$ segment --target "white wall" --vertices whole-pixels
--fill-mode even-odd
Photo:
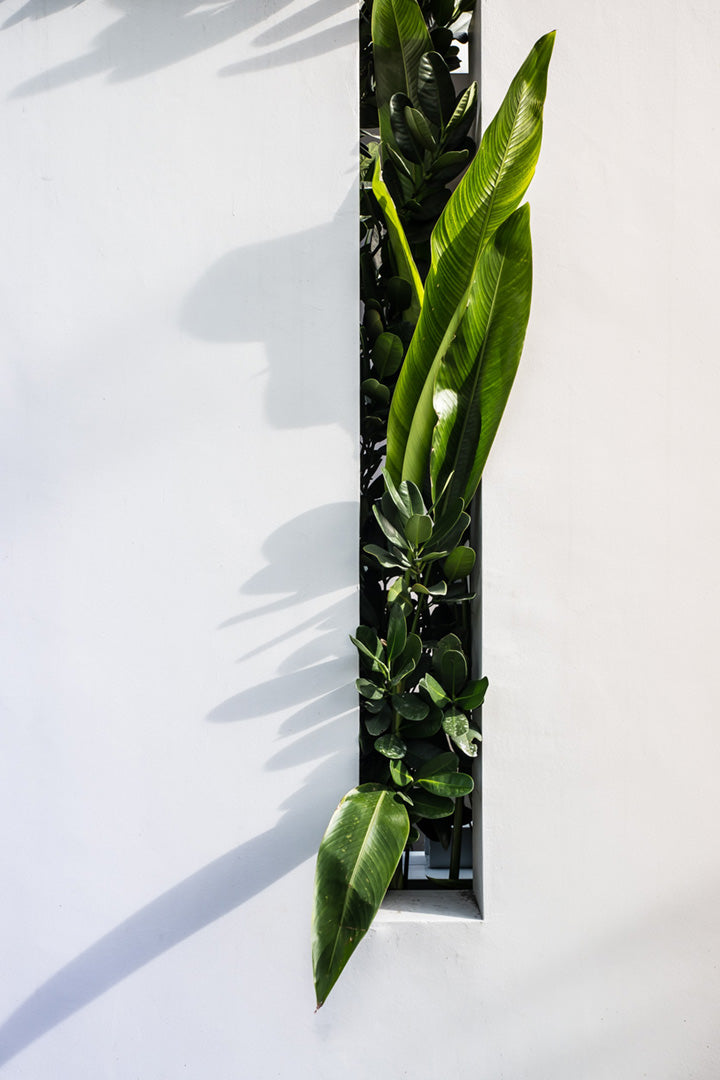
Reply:
[[[506,0],[483,9],[486,119],[534,38],[557,26],[544,152],[532,195],[536,261],[535,305],[522,373],[484,485],[485,667],[493,689],[485,715],[485,922],[384,913],[319,1015],[313,1016],[308,939],[312,855],[337,797],[355,781],[354,663],[345,639],[355,620],[356,430],[355,6],[341,0],[206,3],[178,0],[4,0],[0,33],[3,412],[3,665],[0,785],[2,838],[0,1072],[13,1080],[423,1079],[461,1071],[479,1080],[715,1080],[719,1073],[720,893],[716,646],[720,500],[712,470],[720,449],[713,339],[719,157],[713,129],[720,17],[709,2],[605,5],[553,0]]]

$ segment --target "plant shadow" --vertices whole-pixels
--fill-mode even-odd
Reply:
[[[280,663],[278,676],[244,690],[216,706],[206,718],[211,723],[230,723],[292,709],[277,729],[283,741],[296,737],[268,760],[266,768],[273,771],[320,760],[297,789],[280,805],[283,815],[279,823],[204,866],[135,912],[64,966],[33,993],[0,1025],[0,1067],[108,990],[194,934],[246,903],[309,859],[316,850],[330,814],[326,792],[337,791],[348,771],[348,746],[353,744],[356,725],[353,658],[339,645],[353,621],[355,604],[351,564],[322,557],[327,574],[320,577],[318,559],[299,576],[292,562],[309,558],[307,537],[321,535],[324,528],[346,529],[356,516],[355,503],[322,506],[285,523],[262,546],[269,563],[241,586],[242,597],[282,595],[253,610],[245,610],[225,621],[218,630],[225,631],[254,619],[262,611],[286,609],[313,598],[330,600],[317,613],[290,629],[283,638],[299,635],[303,642]],[[252,662],[260,652],[278,645],[277,635],[255,644],[238,662]]]
[[[85,54],[51,68],[25,81],[14,89],[12,97],[21,97],[49,91],[91,76],[105,74],[112,82],[122,82],[153,73],[188,59],[241,35],[249,35],[271,19],[272,24],[243,42],[241,53],[247,54],[239,61],[238,70],[259,70],[303,61],[351,44],[357,33],[355,6],[350,0],[316,0],[300,12],[292,11],[283,18],[282,11],[292,5],[292,0],[226,0],[201,5],[194,0],[108,0],[108,5],[120,12],[120,18],[98,34]],[[8,31],[27,20],[43,19],[65,12],[68,17],[85,0],[28,0],[25,4],[7,18],[0,29]],[[348,11],[349,19],[338,23],[338,18]],[[288,38],[296,39],[277,47]]]

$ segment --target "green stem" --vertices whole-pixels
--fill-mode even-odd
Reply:
[[[458,879],[460,870],[462,835],[463,799],[464,798],[460,797],[455,800],[455,807],[453,819],[449,875],[449,879]]]

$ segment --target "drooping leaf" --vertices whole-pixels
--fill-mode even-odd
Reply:
[[[364,785],[346,794],[334,814],[319,848],[316,868],[312,928],[312,949],[314,980],[318,1008],[323,1004],[351,955],[371,924],[386,892],[407,841],[410,825],[407,811],[389,790],[373,785]]]
[[[388,569],[397,569],[404,570],[409,569],[410,564],[400,551],[387,551],[374,544],[369,544],[364,546],[363,550],[374,557],[383,568]]]
[[[360,695],[369,700],[374,701],[380,700],[384,695],[383,689],[375,683],[368,679],[359,677],[356,681],[356,687]]]
[[[406,94],[413,104],[417,103],[417,91],[418,69],[421,57],[433,47],[423,14],[416,0],[374,0],[372,15],[372,32],[376,94],[381,137],[385,142],[393,142],[389,119],[389,103],[393,94],[400,92]]]
[[[432,405],[437,418],[432,437],[431,474],[433,492],[439,492],[452,472],[446,497],[460,496],[467,505],[475,492],[513,384],[521,354],[530,310],[532,271],[529,208],[526,203],[504,222],[481,254],[468,300],[467,310],[454,340],[437,369]]]
[[[370,670],[381,673],[387,678],[389,675],[389,670],[382,660],[383,647],[376,635],[375,636],[377,644],[373,647],[370,641],[368,646],[363,642],[361,638],[349,635],[351,640],[361,654],[361,662],[370,667]],[[359,627],[357,631],[364,630],[370,630],[370,628],[364,627]]]
[[[432,400],[436,374],[465,314],[479,255],[500,224],[517,208],[531,180],[539,153],[542,130],[542,108],[546,91],[547,71],[554,40],[553,32],[539,40],[516,75],[497,114],[487,130],[475,158],[448,203],[432,234],[432,260],[425,286],[425,301],[393,395],[388,424],[387,469],[397,483],[403,478],[422,484],[427,473],[435,414]]]
[[[375,163],[372,184],[372,189],[381,210],[388,232],[391,253],[396,274],[408,284],[411,290],[410,302],[403,313],[403,318],[414,325],[419,317],[424,291],[422,281],[413,257],[393,199],[382,178],[380,158]],[[387,370],[387,374],[393,373]]]

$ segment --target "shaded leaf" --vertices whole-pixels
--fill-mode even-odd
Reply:
[[[374,0],[372,15],[372,34],[377,103],[382,141],[393,142],[389,119],[389,101],[396,92],[405,93],[414,104],[417,100],[418,69],[421,57],[433,47],[422,12],[415,0]]]
[[[454,811],[454,799],[430,793],[418,787],[412,787],[413,816],[416,820],[421,818],[438,819],[451,815]]]

